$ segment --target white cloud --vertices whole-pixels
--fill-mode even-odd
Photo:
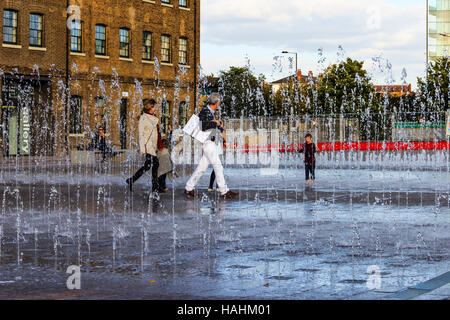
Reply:
[[[317,62],[317,48],[323,48],[325,52],[335,57],[338,45],[343,46],[347,54],[353,58],[370,62],[373,56],[381,54],[392,62],[396,74],[400,74],[403,67],[408,70],[410,82],[415,82],[415,77],[422,74],[425,64],[425,5],[406,4],[402,1],[344,0],[285,0],[281,1],[265,0],[203,0],[202,5],[202,45],[207,47],[222,48],[211,57],[209,51],[202,52],[202,62],[209,70],[208,61],[215,60],[214,67],[226,68],[228,60],[230,66],[250,51],[256,54],[249,57],[260,62],[267,61],[268,67],[262,67],[261,72],[267,73],[272,63],[272,53],[285,49],[299,51],[303,58],[301,63],[309,69]]]

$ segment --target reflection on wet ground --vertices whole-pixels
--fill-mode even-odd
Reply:
[[[260,177],[256,170],[227,169],[228,184],[239,191],[239,200],[223,201],[205,191],[208,174],[202,180],[199,199],[186,199],[181,192],[185,177],[175,181],[175,190],[161,196],[158,201],[150,197],[145,179],[130,196],[120,176],[114,175],[97,179],[95,175],[56,175],[41,179],[36,175],[28,180],[5,175],[4,183],[0,185],[1,216],[0,225],[0,298],[79,299],[169,298],[340,299],[378,299],[449,271],[450,218],[448,181],[433,172],[405,173],[392,172],[380,173],[367,171],[323,170],[315,187],[304,187],[302,171],[282,170],[277,177]],[[81,291],[70,291],[66,289],[67,268],[72,265],[81,265]],[[380,285],[375,288],[370,286],[371,270],[376,270],[381,278]]]

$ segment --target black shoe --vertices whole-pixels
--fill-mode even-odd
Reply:
[[[194,190],[190,191],[185,190],[184,193],[186,195],[190,197],[195,197],[195,192]]]
[[[126,180],[127,185],[128,184],[130,192],[133,192],[133,180],[134,179],[130,178]]]
[[[238,196],[238,193],[232,192],[233,191],[228,191],[224,196],[223,194],[224,199],[232,199]]]

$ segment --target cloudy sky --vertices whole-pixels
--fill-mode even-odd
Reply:
[[[289,75],[291,70],[295,70],[294,55],[281,55],[282,50],[295,51],[299,53],[299,68],[304,74],[311,70],[316,74],[325,66],[347,57],[365,61],[365,67],[370,73],[375,83],[382,84],[389,82],[400,84],[405,81],[416,86],[416,78],[424,74],[426,55],[426,0],[233,0],[202,0],[201,42],[201,61],[204,74],[217,73],[231,66],[242,66],[249,65],[256,74],[264,74],[269,81]]]

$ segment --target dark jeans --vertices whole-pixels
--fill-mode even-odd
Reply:
[[[305,174],[306,180],[310,180],[310,173],[311,175],[311,179],[314,180],[315,180],[315,163],[311,164],[305,163]]]
[[[137,181],[143,174],[151,169],[152,169],[152,191],[159,191],[158,170],[159,166],[159,162],[157,157],[149,154],[146,154],[146,159],[143,167],[140,168],[135,174],[132,178],[133,183]]]
[[[210,175],[210,180],[209,189],[213,189],[214,188],[214,184],[216,176],[215,177],[215,172],[213,169],[211,176]]]
[[[166,180],[167,174],[165,174],[161,175],[158,179],[159,189],[162,191],[167,188],[166,184]]]

